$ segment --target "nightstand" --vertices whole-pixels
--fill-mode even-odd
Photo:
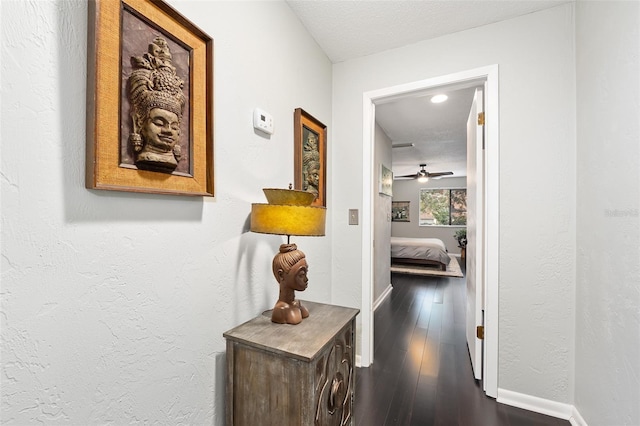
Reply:
[[[224,333],[226,340],[227,378],[226,425],[231,426],[261,426],[354,425],[353,406],[355,383],[355,318],[360,310],[331,305],[301,301],[311,314],[298,325],[276,324],[271,322],[271,311],[266,312],[247,322]]]

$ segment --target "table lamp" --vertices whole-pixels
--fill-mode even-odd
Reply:
[[[310,192],[288,189],[265,188],[263,190],[269,204],[252,204],[251,215],[251,231],[259,233],[287,235],[287,243],[281,245],[279,251],[275,256],[272,263],[273,273],[280,287],[279,298],[273,309],[271,321],[275,323],[286,324],[298,324],[305,318],[309,316],[308,310],[295,299],[295,291],[305,291],[308,281],[307,275],[308,265],[305,255],[302,251],[298,250],[296,244],[290,244],[290,236],[325,236],[326,207],[310,206],[316,196]]]

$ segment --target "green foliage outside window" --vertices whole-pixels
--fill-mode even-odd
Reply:
[[[466,225],[466,189],[421,189],[419,201],[419,226],[438,226],[461,225]]]

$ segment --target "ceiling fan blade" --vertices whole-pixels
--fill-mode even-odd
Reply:
[[[437,178],[442,176],[453,175],[453,172],[447,171],[449,172],[438,172],[430,173],[425,170],[426,164],[420,164],[421,169],[417,173],[408,175],[404,175],[394,176],[393,179],[409,179],[430,178]]]
[[[428,175],[430,178],[434,177],[439,177],[449,175],[453,175],[453,172],[435,172],[433,173],[428,173]]]

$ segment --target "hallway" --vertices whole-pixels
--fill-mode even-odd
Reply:
[[[465,337],[465,280],[460,278],[425,277],[401,274],[392,274],[393,291],[375,312],[375,335],[374,362],[369,368],[358,368],[356,374],[355,418],[358,426],[386,426],[397,425],[428,426],[433,425],[454,426],[515,426],[570,425],[567,421],[497,403],[494,399],[485,396],[480,383],[473,379]]]

